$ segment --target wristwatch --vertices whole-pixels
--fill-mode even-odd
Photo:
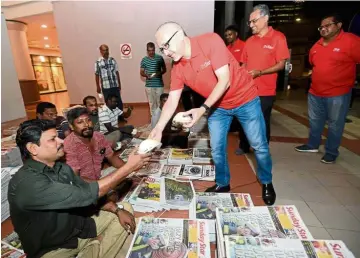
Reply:
[[[201,107],[204,107],[207,113],[210,109],[206,104],[202,104]]]
[[[124,206],[120,204],[117,204],[117,209],[116,207],[115,214],[116,214],[120,211],[124,210]]]

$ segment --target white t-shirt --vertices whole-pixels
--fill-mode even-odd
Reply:
[[[105,125],[107,123],[112,123],[110,124],[114,127],[118,127],[118,117],[123,114],[123,111],[121,110],[117,107],[116,108],[112,110],[105,105],[102,106],[104,107],[99,108],[99,114],[100,132],[103,133],[103,134],[108,132],[108,131]]]

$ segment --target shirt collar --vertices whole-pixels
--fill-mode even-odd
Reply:
[[[271,38],[272,37],[274,33],[274,28],[273,30],[272,26],[268,26],[268,32],[262,37],[261,37],[257,35],[255,35],[259,38]]]
[[[343,37],[344,33],[345,32],[341,29],[339,34],[337,36],[332,42],[334,42],[341,39]],[[318,41],[317,43],[321,45],[323,45],[324,39],[322,36]]]
[[[97,60],[100,61],[105,60],[105,58],[103,57],[101,57]],[[109,60],[113,58],[110,56],[109,57],[107,60],[109,61]]]
[[[52,168],[41,162],[35,160],[31,158],[28,158],[24,163],[24,165],[32,168],[41,173],[45,172],[48,170],[52,170],[56,172],[59,172],[62,166],[61,162],[57,161],[55,163],[54,167],[52,167]]]

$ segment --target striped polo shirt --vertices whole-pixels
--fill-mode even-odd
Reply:
[[[166,65],[165,64],[163,57],[161,55],[155,54],[156,55],[152,58],[151,58],[147,56],[142,59],[141,64],[141,68],[143,68],[144,69],[146,74],[150,75],[154,73],[161,72],[161,68]],[[160,77],[149,78],[151,79],[146,79],[146,83],[145,86],[148,87],[164,87],[162,76],[158,76]]]
[[[117,107],[116,108],[112,110],[105,105],[104,104],[102,108],[99,108],[99,114],[100,132],[103,133],[103,134],[108,132],[107,128],[106,128],[105,124],[110,123],[114,127],[118,127],[118,117],[124,112]]]

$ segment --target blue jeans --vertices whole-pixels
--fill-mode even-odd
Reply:
[[[230,184],[230,174],[227,153],[227,138],[231,122],[234,116],[238,119],[249,141],[250,145],[254,150],[257,162],[257,176],[262,184],[267,184],[272,182],[272,161],[266,136],[266,130],[265,123],[261,108],[260,100],[258,97],[253,100],[243,105],[233,109],[215,108],[209,115],[208,122],[208,126],[210,134],[210,139],[212,151],[212,156],[214,161],[216,174],[216,184],[220,186],[226,186]]]
[[[332,155],[335,159],[339,154],[338,149],[340,145],[342,136],[344,130],[346,117],[348,111],[351,97],[351,92],[344,95],[332,97],[318,97],[310,93],[308,95],[308,109],[310,129],[308,144],[307,145],[311,148],[318,149],[321,143],[321,136],[326,122],[328,122],[328,133],[325,148],[326,153]]]

